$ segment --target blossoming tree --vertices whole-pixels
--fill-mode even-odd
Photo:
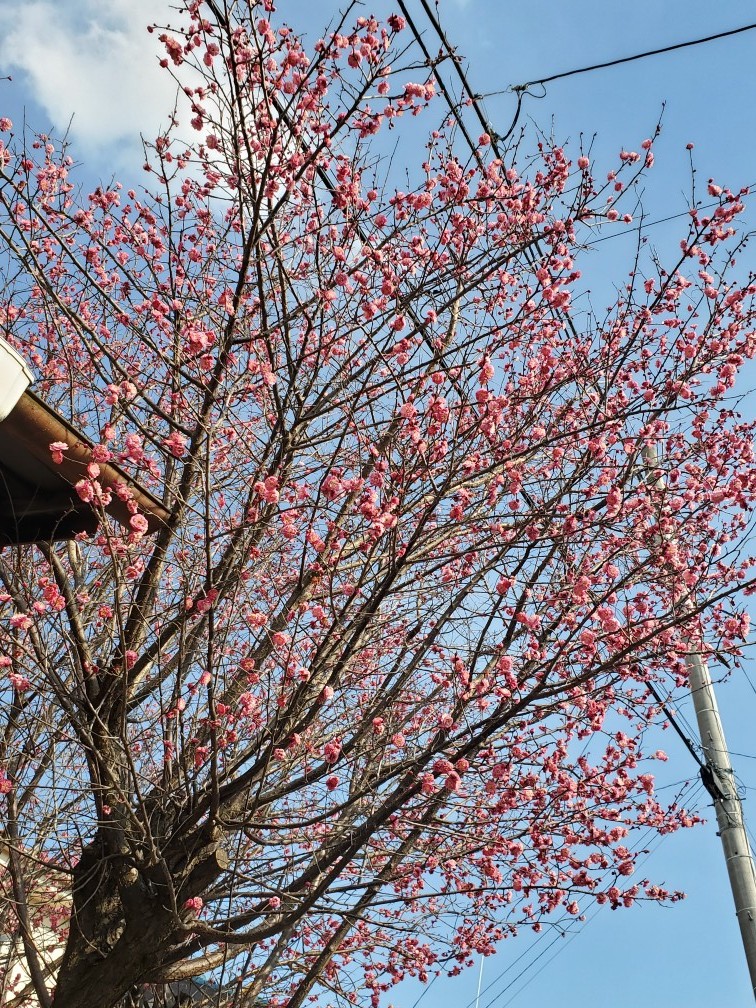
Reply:
[[[571,305],[589,224],[623,215],[620,190],[653,164],[652,142],[622,153],[608,183],[594,180],[587,156],[556,147],[458,148],[452,122],[437,128],[399,189],[380,136],[434,115],[434,67],[418,64],[401,17],[347,21],[308,49],[266,4],[191,0],[182,27],[160,32],[166,67],[184,87],[193,139],[172,128],[148,149],[146,188],[111,186],[77,195],[66,148],[47,136],[24,137],[2,120],[2,333],[37,369],[39,394],[88,432],[95,449],[76,491],[103,514],[98,533],[70,542],[6,548],[0,556],[0,785],[8,860],[6,933],[20,928],[26,985],[14,1002],[97,1008],[128,1003],[147,987],[209,975],[235,1005],[374,1004],[402,977],[456,972],[518,927],[580,914],[591,900],[616,906],[676,896],[634,876],[632,833],[638,826],[667,832],[692,822],[685,810],[657,803],[644,735],[664,715],[658,700],[686,687],[685,655],[736,656],[747,627],[732,598],[751,583],[739,547],[756,486],[751,436],[728,402],[741,363],[754,353],[754,285],[728,282],[742,195],[710,185],[711,211],[693,209],[678,259],[664,268],[639,253],[613,307],[599,320]],[[154,535],[125,486],[103,487],[99,466],[114,459],[160,497],[171,514]],[[57,894],[44,925],[61,936],[57,951],[34,942],[34,924],[51,886]],[[113,491],[133,510],[129,532],[112,523],[103,509]],[[60,462],[71,446],[56,441],[50,455]]]

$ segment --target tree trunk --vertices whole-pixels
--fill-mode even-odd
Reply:
[[[173,908],[174,904],[164,882],[155,868],[139,872],[133,867],[126,873],[116,865],[116,859],[108,858],[104,844],[99,837],[86,848],[74,872],[73,903],[67,944],[57,979],[55,1003],[66,1008],[114,1008],[127,993],[149,975],[154,975],[175,945],[186,936]],[[173,876],[174,890],[180,907],[186,898],[202,893],[228,865],[228,859],[221,845],[219,832],[206,826],[190,841],[176,840],[168,857],[174,867]]]

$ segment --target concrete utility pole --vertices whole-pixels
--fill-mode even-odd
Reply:
[[[723,848],[753,991],[756,999],[756,874],[745,827],[741,801],[738,794],[714,691],[706,662],[697,654],[690,654],[687,659],[690,687],[699,729],[701,743],[705,756],[705,764],[701,770],[702,780],[713,800],[721,841]]]
[[[697,719],[701,744],[706,759],[700,770],[702,781],[713,801],[740,930],[753,992],[756,1000],[756,873],[746,831],[741,801],[737,789],[712,682],[707,665],[699,653],[689,652],[686,659],[691,694]],[[658,470],[658,454],[654,445],[646,444],[643,449],[643,459],[652,475],[652,482],[660,490],[666,489],[666,484]]]

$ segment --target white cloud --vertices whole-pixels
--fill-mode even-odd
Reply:
[[[58,134],[69,126],[76,151],[109,157],[116,148],[131,161],[139,145],[139,133],[150,139],[166,126],[177,88],[167,72],[158,66],[159,45],[156,34],[148,34],[146,26],[162,16],[169,17],[168,0],[15,0],[0,7],[0,64],[3,72],[14,74],[17,102],[29,97],[40,106]]]

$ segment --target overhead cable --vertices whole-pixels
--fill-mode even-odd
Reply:
[[[625,57],[618,58],[597,64],[562,72],[543,78],[530,81],[524,84],[514,85],[502,91],[491,92],[482,97],[488,97],[502,94],[508,91],[521,92],[525,91],[530,87],[538,84],[543,85],[565,78],[602,69],[604,69],[677,50],[710,42],[756,29],[756,23],[754,23],[704,37],[651,50]]]

